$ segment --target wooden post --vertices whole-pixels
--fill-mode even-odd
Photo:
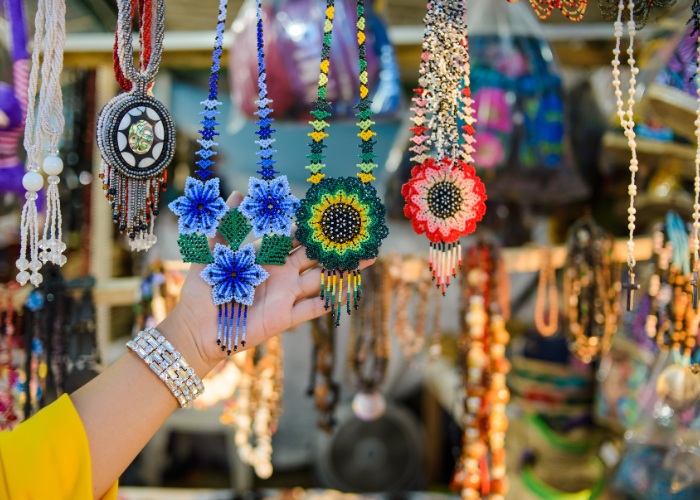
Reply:
[[[113,220],[110,207],[103,194],[102,183],[99,177],[101,161],[100,150],[94,142],[93,147],[93,162],[92,169],[93,181],[91,185],[91,220],[90,247],[90,273],[96,280],[97,286],[111,278],[112,272]],[[115,96],[118,90],[114,76],[112,66],[97,66],[95,82],[95,108],[98,113],[110,99]],[[96,306],[96,336],[98,350],[103,363],[107,362],[107,349],[110,341],[111,327],[111,305],[98,302]]]

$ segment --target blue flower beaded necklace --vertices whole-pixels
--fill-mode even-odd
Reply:
[[[273,143],[270,114],[273,110],[267,106],[272,102],[267,96],[261,3],[257,0],[257,40],[259,76],[258,122],[258,143],[262,179],[250,178],[249,193],[237,209],[229,209],[220,195],[219,178],[206,179],[214,174],[209,168],[214,165],[213,156],[217,154],[212,148],[219,145],[215,142],[218,110],[218,84],[227,6],[227,0],[221,0],[212,61],[208,99],[201,103],[206,108],[202,111],[200,149],[196,154],[201,158],[195,164],[200,168],[195,172],[201,180],[188,177],[184,195],[168,205],[179,218],[179,246],[184,262],[207,264],[199,276],[212,287],[213,304],[219,306],[217,344],[229,354],[237,350],[239,341],[245,347],[248,306],[252,306],[256,287],[270,276],[261,265],[284,265],[292,245],[291,231],[293,215],[300,203],[291,193],[286,176],[275,178]],[[263,241],[257,254],[252,244],[240,246],[251,231]],[[218,231],[229,245],[216,244],[212,254],[206,236],[214,237]]]

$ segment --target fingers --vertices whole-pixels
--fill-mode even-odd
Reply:
[[[317,268],[305,272],[299,276],[299,293],[298,300],[320,293],[321,289],[321,278],[322,270]],[[376,259],[373,260],[360,261],[360,271],[374,263]],[[347,286],[347,277],[345,274],[344,279],[344,290]]]
[[[289,256],[288,261],[292,263],[292,265],[302,273],[312,268],[318,264],[318,261],[309,259],[306,254],[306,248],[300,246],[295,249],[293,249]]]
[[[326,310],[324,306],[326,302],[319,297],[315,297],[300,301],[294,305],[291,312],[292,314],[292,329],[302,323],[321,316],[327,312],[330,312],[330,309]]]

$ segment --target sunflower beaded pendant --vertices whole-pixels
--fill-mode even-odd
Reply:
[[[352,302],[355,309],[359,307],[361,288],[360,261],[376,258],[383,239],[388,236],[388,229],[385,224],[385,208],[370,182],[375,179],[371,172],[376,168],[373,137],[377,134],[370,129],[373,124],[367,85],[368,81],[365,40],[364,0],[357,0],[360,95],[362,100],[356,105],[361,149],[358,177],[328,178],[320,172],[325,167],[323,149],[327,147],[322,140],[329,135],[324,130],[330,126],[325,119],[331,116],[330,109],[331,105],[326,99],[334,13],[334,0],[327,0],[327,4],[318,90],[318,98],[315,102],[314,121],[310,122],[314,130],[308,134],[311,138],[309,159],[311,164],[305,168],[311,171],[309,180],[312,184],[296,213],[298,228],[295,235],[297,239],[306,249],[306,254],[310,259],[319,261],[323,265],[321,283],[321,297],[325,302],[325,306],[335,317],[335,325],[339,326],[344,289],[346,296],[346,311],[350,315]]]
[[[459,237],[473,232],[485,213],[486,191],[471,165],[475,142],[473,125],[475,121],[470,94],[469,65],[466,19],[466,9],[462,1],[433,0],[428,6],[425,22],[424,51],[421,58],[419,87],[415,99],[413,137],[414,146],[409,150],[416,154],[411,160],[419,163],[412,171],[410,180],[401,189],[406,202],[404,213],[411,221],[417,234],[425,233],[430,241],[429,264],[433,279],[444,295],[450,284],[450,275],[456,277],[457,270],[462,264],[462,250]],[[464,121],[461,146],[457,127],[457,117]],[[437,160],[426,155],[431,143],[435,144]],[[423,134],[430,129],[424,123],[431,123],[433,127],[431,136]]]

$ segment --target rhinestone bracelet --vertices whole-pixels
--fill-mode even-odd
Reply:
[[[158,331],[149,327],[145,331],[141,331],[135,339],[126,343],[127,347],[138,354],[153,371],[166,385],[176,398],[180,407],[185,408],[189,407],[193,401],[204,392],[204,386],[192,367]]]

